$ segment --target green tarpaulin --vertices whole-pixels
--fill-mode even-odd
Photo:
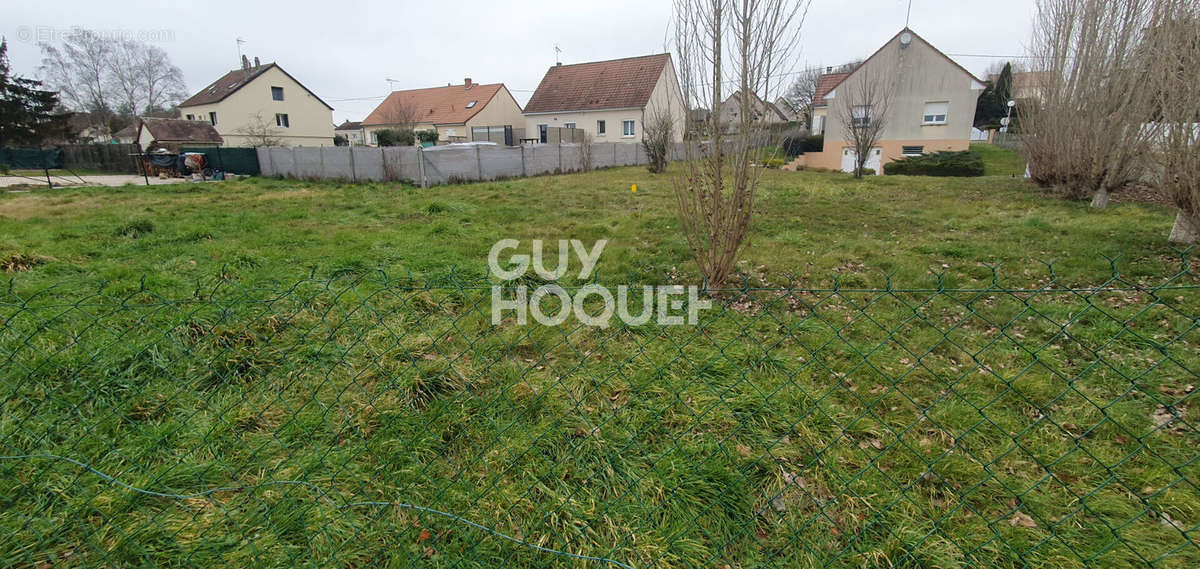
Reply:
[[[63,169],[63,151],[56,149],[49,150],[35,149],[8,148],[0,148],[0,164],[12,169]]]

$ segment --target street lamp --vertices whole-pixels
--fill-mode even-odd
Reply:
[[[1009,100],[1007,103],[1008,110],[1007,111],[1007,115],[1002,124],[1001,132],[1008,132],[1009,127],[1011,123],[1011,117],[1013,110],[1016,105],[1015,100]]]

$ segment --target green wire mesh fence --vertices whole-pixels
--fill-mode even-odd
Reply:
[[[631,325],[615,320],[609,327],[518,325],[511,314],[495,325],[487,282],[426,283],[375,276],[312,279],[274,290],[245,289],[226,279],[184,298],[103,289],[80,299],[54,292],[0,294],[0,565],[7,567],[169,566],[174,567],[883,567],[1200,567],[1200,458],[1195,386],[1200,378],[1200,282],[1185,263],[1179,272],[1148,285],[1114,274],[1091,287],[1064,287],[1051,278],[1032,288],[1006,288],[998,282],[972,289],[742,287],[708,292],[713,304],[694,326]]]

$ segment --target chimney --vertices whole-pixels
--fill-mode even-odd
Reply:
[[[249,69],[250,66],[248,58],[244,55],[242,55],[242,59],[241,63],[243,71],[244,70]]]
[[[464,79],[464,83],[467,90],[468,90],[473,86],[472,79],[468,77]]]
[[[261,65],[260,62],[259,57],[255,56],[253,61],[254,63],[254,67],[256,68],[260,66]]]
[[[832,69],[833,69],[831,66],[826,68],[826,73],[832,73]]]

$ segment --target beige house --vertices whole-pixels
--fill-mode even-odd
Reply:
[[[440,142],[461,142],[475,140],[495,140],[498,136],[503,140],[505,129],[519,129],[522,124],[521,107],[503,84],[478,84],[466,77],[463,84],[393,92],[361,122],[367,144],[377,144],[376,132],[383,129],[410,128],[417,130],[437,130]]]
[[[332,146],[334,135],[332,108],[275,63],[258,65],[256,57],[254,66],[244,59],[242,68],[228,73],[180,104],[179,108],[185,120],[205,121],[212,125],[223,138],[227,147],[260,146],[265,136],[275,139],[285,146]]]
[[[765,101],[756,94],[751,93],[749,104],[751,111],[754,115],[753,120],[757,123],[773,124],[784,123],[790,120],[786,114],[774,104]],[[742,91],[737,90],[722,102],[720,123],[732,129],[739,123],[740,119],[739,115],[742,109]]]
[[[597,142],[639,142],[643,139],[644,124],[662,112],[672,119],[674,140],[680,141],[687,126],[687,112],[673,64],[669,53],[605,61],[553,66],[547,72],[525,108],[525,131],[528,137],[547,142],[547,128],[581,128]]]
[[[360,146],[366,144],[366,137],[362,126],[362,122],[358,121],[350,121],[346,120],[335,128],[335,135],[340,135],[345,137],[349,146]]]
[[[984,88],[983,82],[909,29],[905,28],[859,66],[847,73],[828,74],[820,78],[813,106],[813,133],[824,133],[824,151],[805,155],[804,166],[852,171],[855,155],[852,144],[847,141],[839,116],[854,106],[853,113],[869,120],[874,111],[857,99],[853,87],[864,81],[875,82],[891,94],[886,111],[886,127],[865,166],[883,173],[888,162],[906,155],[968,150],[978,96]]]

